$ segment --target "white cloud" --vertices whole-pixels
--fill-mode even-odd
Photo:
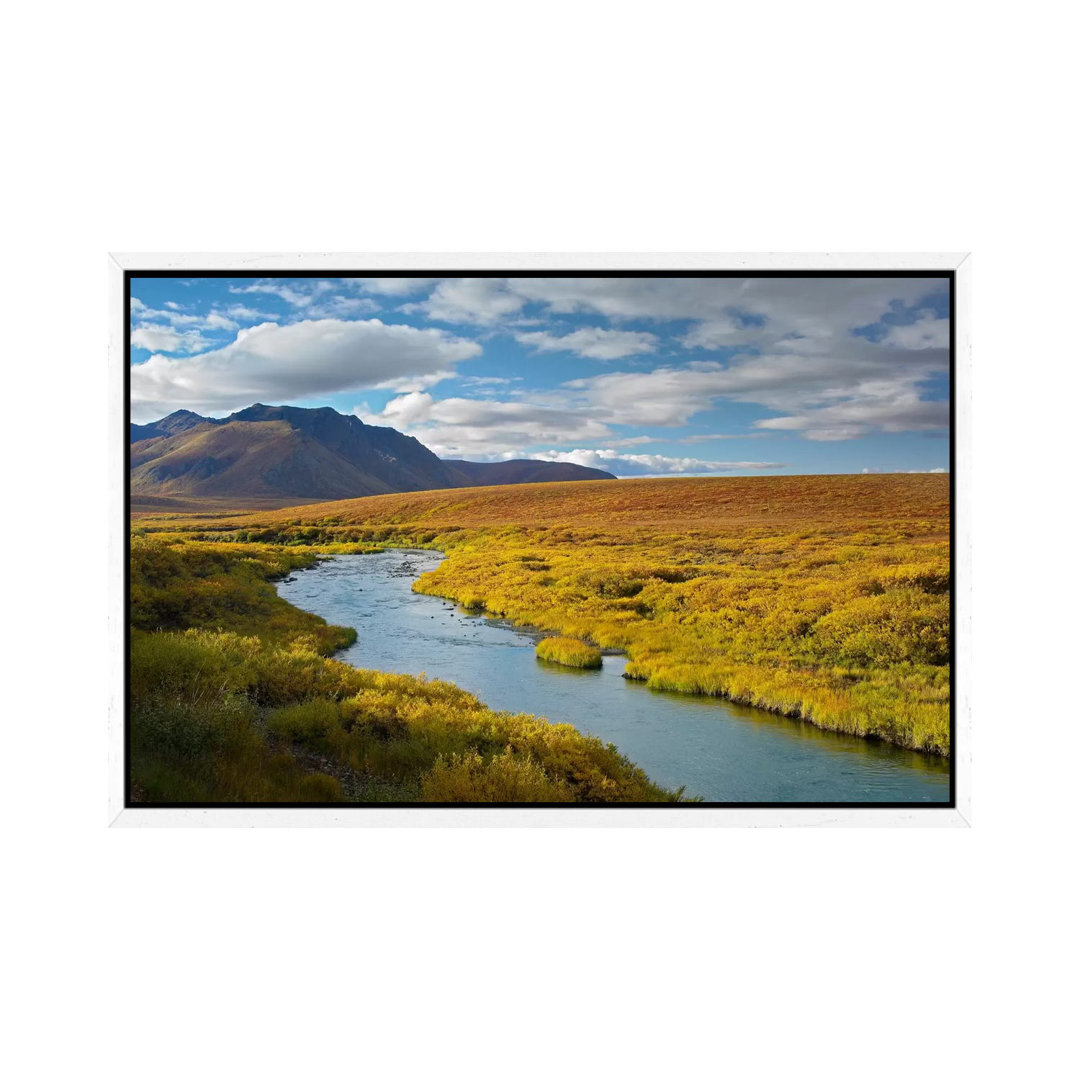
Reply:
[[[933,431],[945,428],[949,420],[949,402],[922,400],[915,389],[897,384],[868,390],[836,405],[807,409],[797,414],[757,420],[754,427],[768,430],[795,431],[814,441],[838,441],[867,435],[878,429],[893,433],[907,431]]]
[[[483,398],[489,398],[499,395],[507,395],[511,397],[524,395],[528,392],[514,385],[523,382],[523,376],[502,377],[492,376],[459,376],[460,382],[468,394]]]
[[[132,413],[135,419],[151,419],[180,407],[219,414],[260,401],[269,403],[323,396],[340,391],[391,384],[398,380],[428,380],[452,373],[455,364],[481,354],[480,345],[436,329],[383,324],[380,320],[350,321],[328,319],[297,322],[284,327],[270,322],[239,331],[233,344],[181,360],[154,353],[146,362],[131,368]]]
[[[275,321],[280,317],[274,313],[261,311],[241,304],[236,304],[230,306],[225,312],[234,319],[247,322],[266,321]]]
[[[165,309],[152,309],[136,297],[131,297],[131,308],[133,317],[137,317],[141,326],[145,326],[153,322],[163,322],[175,327],[187,327],[193,329],[216,330],[237,330],[237,322],[224,316],[220,312],[212,311],[206,316],[182,313],[180,305],[172,301],[165,301]]]
[[[901,470],[909,474],[948,474],[947,468],[931,468],[933,469],[923,470],[916,469],[910,470]],[[879,474],[889,472],[894,470],[885,469],[876,467],[865,467],[860,471],[864,474]]]
[[[778,467],[771,462],[716,462],[696,458],[627,453],[616,449],[657,441],[650,435],[616,438],[606,418],[572,406],[563,407],[541,401],[519,402],[455,398],[436,400],[429,393],[413,392],[392,399],[379,414],[357,413],[366,423],[391,426],[419,439],[441,457],[492,460],[527,457],[551,461],[568,461],[613,471],[620,475],[651,475],[743,471]],[[545,447],[578,443],[597,440],[606,443],[605,449],[552,450]]]
[[[611,360],[655,351],[659,340],[655,335],[647,332],[613,330],[591,327],[577,330],[560,337],[545,331],[514,334],[515,339],[520,343],[531,346],[542,352],[562,351],[571,352],[582,357],[603,360]]]
[[[569,447],[591,442],[614,451],[627,424],[677,428],[724,400],[757,406],[768,413],[749,435],[691,435],[687,441],[786,433],[817,441],[848,439],[874,432],[947,430],[948,404],[924,399],[928,384],[947,375],[949,323],[920,302],[942,281],[900,278],[480,278],[424,279],[389,277],[362,279],[264,279],[233,284],[232,293],[277,296],[293,311],[283,318],[238,303],[204,317],[187,313],[175,302],[156,312],[134,298],[135,343],[156,354],[140,369],[146,401],[214,410],[249,404],[256,399],[296,400],[359,387],[391,389],[398,395],[375,420],[415,428],[409,432],[451,454],[493,456],[538,447]],[[524,346],[604,361],[654,354],[664,345],[665,361],[653,370],[623,370],[577,379],[556,390],[512,388],[496,375],[462,381],[476,397],[435,401],[424,391],[455,374],[455,363],[480,351],[479,344],[453,337],[446,330],[388,326],[375,319],[355,321],[378,307],[372,296],[414,298],[399,309],[442,322],[490,327],[493,333],[510,332]],[[198,352],[212,347],[198,332],[230,329],[260,320],[231,344],[181,362],[161,354]],[[677,320],[678,342],[698,360],[676,354],[659,324]],[[613,326],[565,327],[565,315],[581,315]],[[403,360],[406,343],[424,343],[423,360]],[[877,342],[852,333],[853,328],[872,325]],[[394,418],[394,409],[420,412]],[[918,321],[895,326],[904,315]]]
[[[562,408],[535,402],[515,402],[460,398],[436,400],[426,393],[414,392],[392,399],[379,414],[362,416],[364,422],[392,426],[419,439],[437,454],[444,457],[488,458],[519,455],[529,446],[606,439],[611,431],[603,421],[575,408]]]
[[[710,350],[738,347],[752,342],[760,343],[764,340],[774,339],[777,335],[775,331],[764,333],[761,327],[747,325],[742,323],[733,315],[723,315],[698,322],[679,341],[687,348],[698,348]]]
[[[948,349],[950,339],[950,320],[937,318],[931,315],[908,325],[891,326],[881,343],[899,348],[915,350],[930,349]]]
[[[794,332],[806,335],[846,333],[853,327],[871,324],[890,311],[895,300],[911,305],[944,285],[940,279],[855,277],[849,278],[703,278],[600,277],[594,278],[483,278],[441,279],[428,300],[414,308],[442,321],[490,324],[520,312],[526,304],[538,304],[547,314],[598,314],[614,320],[688,320],[704,324],[702,347],[718,347],[724,335],[744,336],[755,330],[778,336]]]
[[[229,291],[234,294],[261,294],[274,295],[296,307],[304,308],[310,305],[323,293],[333,291],[335,287],[334,283],[328,280],[316,279],[298,279],[289,284],[273,279],[263,279],[247,286],[230,286]]]
[[[404,305],[401,310],[410,313],[421,313],[436,321],[489,325],[520,311],[526,301],[514,291],[508,281],[493,278],[442,279],[425,301]]]
[[[438,383],[456,377],[456,372],[451,369],[444,369],[428,373],[390,378],[376,384],[374,388],[389,390],[399,393],[408,393],[422,391],[434,386]]]
[[[382,277],[380,278],[367,278],[345,279],[347,284],[353,284],[367,292],[389,296],[405,296],[414,294],[432,286],[438,280],[433,278],[411,277]]]
[[[173,310],[170,302],[166,302],[166,309],[152,309],[136,298],[132,297],[131,305],[133,316],[137,316],[141,322],[156,321],[166,322],[173,326],[191,326],[202,325],[204,321],[203,317],[191,314],[185,314],[177,310]]]
[[[540,452],[532,455],[541,460],[567,462],[594,468],[604,469],[620,476],[667,475],[754,471],[781,468],[783,463],[742,461],[734,462],[722,462],[691,458],[683,458],[654,454],[625,454],[613,449],[577,449],[568,451]]]
[[[759,422],[764,430],[797,432],[814,441],[855,438],[873,431],[929,431],[947,427],[947,406],[920,396],[929,379],[948,372],[949,321],[924,308],[914,324],[888,326],[877,343],[852,333],[856,328],[879,325],[883,317],[914,310],[920,301],[945,286],[941,279],[870,277],[832,278],[606,278],[528,278],[443,280],[428,300],[409,307],[444,321],[508,325],[531,321],[537,307],[547,315],[594,314],[617,320],[688,320],[692,323],[679,342],[688,349],[737,350],[728,364],[706,361],[576,380],[568,385],[594,413],[620,423],[679,426],[723,398],[758,405],[783,415]],[[655,351],[657,336],[640,331],[590,327],[559,336],[548,330],[514,333],[517,342],[545,351],[566,350],[583,357],[611,359]]]
[[[308,306],[304,312],[305,318],[344,318],[367,314],[372,314],[380,310],[379,304],[367,297],[332,295]]]
[[[701,434],[680,438],[678,441],[685,444],[691,444],[719,440],[725,440],[751,438],[760,438],[765,437],[765,432],[757,432],[755,433],[715,433]]]
[[[828,343],[803,338],[764,356],[739,356],[729,362],[697,361],[682,367],[661,367],[649,372],[619,372],[571,381],[567,386],[581,395],[584,402],[602,415],[617,417],[619,423],[678,427],[723,399],[754,404],[785,415],[755,421],[756,428],[775,431],[792,431],[817,441],[854,438],[878,429],[890,432],[938,430],[948,426],[948,402],[923,400],[919,390],[930,378],[948,371],[947,351],[938,349],[900,349],[853,338],[831,349]]]
[[[154,352],[177,353],[194,353],[206,348],[209,343],[197,330],[178,331],[170,327],[142,323],[131,332],[131,345],[136,348],[141,348]]]

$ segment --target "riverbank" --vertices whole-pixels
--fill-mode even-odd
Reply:
[[[926,475],[678,479],[530,485],[381,496],[215,519],[149,518],[144,527],[233,540],[323,545],[345,542],[440,548],[448,558],[416,588],[555,634],[586,639],[601,648],[625,651],[631,660],[626,673],[654,688],[718,696],[831,729],[941,756],[950,752],[950,578],[948,477]]]
[[[627,657],[608,651],[600,668],[576,668],[539,660],[535,648],[544,633],[411,589],[414,580],[437,566],[444,556],[433,550],[387,549],[376,555],[338,555],[277,584],[278,594],[300,609],[358,630],[358,639],[335,657],[358,668],[447,680],[495,710],[543,716],[613,745],[657,783],[717,803],[931,803],[947,800],[949,769],[944,759],[823,729],[714,697],[651,690],[638,681],[624,679]]]
[[[677,800],[612,748],[566,724],[553,725],[529,715],[496,712],[451,683],[358,669],[331,657],[355,640],[355,630],[332,626],[278,597],[272,582],[317,561],[313,548],[155,538],[136,534],[131,541],[130,775],[132,791],[146,805],[326,803],[648,803]],[[369,551],[364,545],[337,544],[338,551]]]

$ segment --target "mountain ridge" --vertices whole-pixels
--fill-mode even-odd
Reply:
[[[389,427],[371,425],[327,407],[313,409],[257,403],[223,418],[207,418],[184,408],[147,424],[129,424],[130,492],[140,498],[197,498],[313,501],[425,490],[555,481],[613,479],[612,473],[573,464],[525,459],[496,462],[474,462],[440,459],[418,440]]]

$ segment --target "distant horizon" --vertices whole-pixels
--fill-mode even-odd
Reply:
[[[416,438],[440,458],[490,462],[521,459],[574,463],[629,477],[949,472],[949,280],[946,275],[818,277],[649,277],[297,278],[281,275],[179,278],[131,275],[131,422],[143,425],[182,409],[216,420],[265,400],[307,409],[324,407]]]
[[[256,407],[329,409],[341,416],[354,419],[367,426],[394,429],[391,425],[371,424],[351,414],[344,414],[330,406],[301,406],[262,402],[254,402],[222,417],[207,416],[185,408],[176,409],[137,426],[151,426],[177,413],[187,413],[208,420],[223,420],[247,409]],[[631,480],[697,478],[718,478],[763,475],[776,475],[769,473],[740,473],[730,472],[720,475],[714,472],[689,472],[641,473],[621,476],[615,473],[614,478]],[[891,475],[948,474],[950,470],[946,468],[899,470],[887,470],[864,468],[858,472],[784,473],[789,477],[827,475]],[[530,458],[526,456],[489,458],[450,458],[437,455],[444,461],[462,460],[480,463],[494,463],[521,460],[545,460],[540,458]]]

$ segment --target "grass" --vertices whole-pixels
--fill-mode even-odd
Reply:
[[[602,665],[602,655],[600,650],[579,639],[561,636],[542,639],[537,645],[536,654],[538,659],[574,668],[585,669],[599,669]]]
[[[159,516],[141,519],[144,529],[161,534],[318,548],[351,543],[440,548],[449,558],[415,585],[418,591],[454,599],[496,615],[628,653],[627,674],[655,688],[718,695],[836,730],[941,755],[950,753],[950,582],[948,477],[939,475],[700,478],[523,485],[399,494],[216,517]]]
[[[294,608],[275,594],[272,580],[313,563],[317,556],[310,546],[285,547],[250,541],[221,543],[135,533],[131,541],[130,767],[134,801],[149,804],[285,802],[670,802],[680,797],[657,786],[613,747],[563,724],[557,726],[532,716],[496,712],[450,683],[356,669],[329,656],[355,639],[355,633]],[[364,550],[364,544],[335,544],[331,549]]]

